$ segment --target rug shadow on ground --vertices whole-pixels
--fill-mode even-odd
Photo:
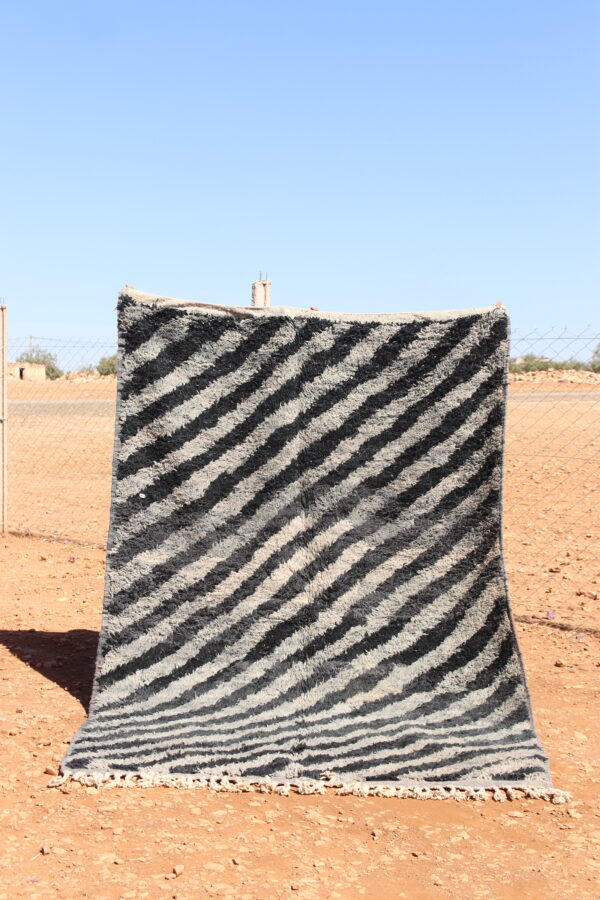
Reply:
[[[99,633],[88,629],[76,629],[65,632],[51,632],[30,630],[0,630],[0,642],[15,656],[50,680],[71,693],[83,706],[88,711],[94,673]]]

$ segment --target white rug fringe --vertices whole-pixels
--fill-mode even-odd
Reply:
[[[48,787],[58,787],[69,782],[76,782],[86,786],[100,788],[135,787],[146,788],[163,786],[188,789],[208,789],[219,792],[247,792],[270,793],[287,796],[292,792],[300,794],[324,794],[330,790],[339,795],[394,797],[402,799],[429,799],[434,800],[453,799],[457,801],[470,800],[491,800],[502,802],[523,799],[540,799],[556,804],[562,804],[572,799],[572,795],[565,791],[533,785],[501,785],[487,787],[407,785],[379,785],[356,781],[347,783],[333,777],[321,782],[310,780],[284,781],[274,780],[267,776],[262,779],[247,779],[236,776],[211,777],[159,774],[124,774],[79,772],[75,771],[55,776],[49,783]]]

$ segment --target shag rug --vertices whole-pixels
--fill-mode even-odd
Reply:
[[[500,308],[414,314],[342,314],[284,307],[254,309],[174,301],[126,289],[119,297],[119,394],[104,614],[90,714],[66,753],[57,782],[72,777],[89,784],[207,786],[217,789],[355,793],[422,797],[543,796],[559,802],[535,728],[508,600],[501,541],[501,507],[508,329],[507,313]]]

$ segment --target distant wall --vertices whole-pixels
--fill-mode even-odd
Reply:
[[[45,366],[40,364],[21,362],[8,362],[8,372],[9,378],[23,380],[46,381],[46,375]]]

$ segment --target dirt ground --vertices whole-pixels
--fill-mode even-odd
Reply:
[[[520,384],[512,385],[508,421],[504,525],[512,602],[530,684],[538,729],[549,757],[555,785],[574,794],[572,803],[561,806],[542,801],[484,802],[427,801],[327,796],[231,795],[163,788],[99,790],[72,785],[51,789],[47,785],[84,713],[91,685],[101,609],[105,552],[90,546],[12,534],[1,540],[0,727],[2,742],[0,785],[0,898],[89,898],[107,900],[232,898],[236,900],[390,898],[600,898],[600,726],[598,714],[600,592],[597,463],[599,441],[597,385]],[[16,520],[26,530],[65,535],[101,544],[107,522],[112,422],[110,387],[97,383],[46,385],[44,396],[13,392],[10,399],[40,404],[16,406],[11,452],[18,455],[20,470],[13,497]]]

